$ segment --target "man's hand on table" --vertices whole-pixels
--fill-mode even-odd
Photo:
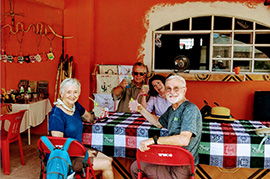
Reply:
[[[139,150],[143,152],[148,150],[151,149],[147,146],[154,144],[154,142],[153,138],[148,138],[148,139],[141,141],[139,145]]]

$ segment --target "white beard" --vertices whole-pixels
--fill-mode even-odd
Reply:
[[[179,95],[177,94],[169,94],[171,95],[166,95],[167,100],[172,104],[174,104],[180,102],[183,98],[183,97],[180,93]]]

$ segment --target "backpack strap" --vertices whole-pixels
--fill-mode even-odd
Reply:
[[[76,140],[75,139],[69,138],[68,137],[63,147],[63,150],[64,148],[67,152],[72,141]]]
[[[42,136],[41,138],[42,142],[46,145],[49,150],[52,151],[55,147],[47,137],[48,136]]]
[[[86,151],[85,156],[83,162],[84,164],[87,160],[89,156],[88,153],[87,148]]]

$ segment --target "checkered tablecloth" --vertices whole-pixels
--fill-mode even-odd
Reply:
[[[263,137],[256,136],[255,132],[248,132],[248,130],[263,127],[270,127],[270,122],[241,120],[237,120],[232,123],[203,122],[202,140],[201,141],[199,150],[200,160],[200,164],[204,164],[227,168],[243,167],[248,168],[270,168],[270,136],[264,141],[259,149]],[[139,114],[119,113],[110,113],[109,118],[98,122],[94,125],[84,124],[83,138],[82,141],[84,144],[103,152],[105,155],[116,157],[135,158],[140,141],[156,135],[161,136],[168,136],[168,132],[165,128],[160,129],[153,126]]]
[[[200,158],[200,164],[206,164],[226,168],[244,167],[245,168],[270,168],[270,136],[263,142],[262,141],[264,137],[260,137],[254,132],[250,132],[250,130],[262,127],[270,127],[270,122],[262,121],[257,121],[237,120],[232,123],[203,122],[202,140],[201,141],[199,150]]]
[[[84,127],[83,134],[82,143],[103,152],[104,153],[109,156],[118,157],[132,158],[136,158],[136,152],[138,148],[140,141],[155,136],[153,135],[164,136],[168,135],[168,130],[163,128],[159,129],[152,125],[147,121],[140,114],[134,113],[133,114],[127,113],[110,113],[108,118],[101,121],[97,121],[97,124],[91,125],[84,123]]]

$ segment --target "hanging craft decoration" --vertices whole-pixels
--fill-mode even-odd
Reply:
[[[56,36],[57,37],[64,39],[68,39],[73,38],[73,36],[67,37],[61,36],[55,33],[53,29],[50,26],[46,25],[45,26],[41,23],[40,22],[36,25],[30,24],[26,30],[24,28],[23,24],[19,21],[14,28],[9,24],[6,25],[1,28],[4,28],[9,27],[10,32],[8,33],[16,35],[17,41],[19,42],[20,46],[20,52],[19,56],[17,55],[13,55],[9,54],[7,55],[6,51],[2,48],[1,55],[1,59],[0,60],[4,62],[17,63],[23,64],[24,62],[28,63],[32,63],[44,61],[49,60],[53,60],[55,57],[53,53],[52,43]],[[22,53],[22,46],[24,35],[30,31],[32,29],[36,36],[37,54],[27,54],[23,56]],[[39,50],[41,42],[43,35],[47,38],[50,43],[50,45],[49,52],[43,52],[41,54]],[[51,39],[47,36],[51,34],[55,35]],[[21,33],[21,37],[19,37],[19,33]]]
[[[21,31],[22,32],[21,39],[19,39],[19,37],[17,36],[19,36],[17,32],[16,36],[18,43],[19,41],[20,47],[20,56],[18,56],[18,63],[22,64],[24,61],[24,57],[22,55],[22,45],[24,34],[24,33],[25,32]]]
[[[7,24],[3,26],[0,27],[3,28],[9,28],[9,35],[13,34],[14,36],[15,34],[20,45],[20,52],[19,56],[15,55],[7,54],[3,47],[1,51],[1,56],[0,60],[4,62],[17,63],[24,63],[24,62],[29,63],[42,62],[40,61],[45,60],[49,59],[52,60],[54,59],[54,55],[52,52],[52,42],[55,37],[57,37],[63,39],[69,39],[74,37],[72,36],[66,37],[59,35],[54,31],[52,27],[48,25],[44,25],[40,22],[39,21],[36,25],[32,24],[29,25],[26,30],[25,30],[24,26],[22,22],[15,23],[15,16],[24,16],[23,14],[14,12],[13,0],[9,0],[10,4],[10,11],[8,12],[4,12],[5,16],[10,16],[11,18],[11,24]],[[24,56],[22,54],[22,45],[24,34],[28,33],[31,30],[31,28],[36,35],[37,53],[38,54],[28,54]],[[41,41],[41,40],[44,35],[50,42],[50,48],[49,53],[43,52],[40,56],[39,49]],[[48,31],[50,31],[54,36],[53,38],[49,39],[48,38]],[[22,32],[21,38],[18,37],[18,33]],[[2,32],[1,35],[3,34]],[[39,37],[37,36],[40,35]]]
[[[1,61],[6,62],[7,62],[7,56],[3,49],[2,48],[2,52],[1,55],[2,53],[1,57]]]
[[[38,39],[38,34],[40,34],[35,32],[36,38],[37,51],[37,55],[33,56],[35,55],[33,55],[29,58],[33,60],[29,60],[33,63],[35,63],[35,61],[40,62],[42,61],[40,60],[42,60],[40,55],[39,54],[39,49],[41,42],[42,37],[41,33]]]
[[[54,54],[52,52],[52,41],[54,40],[55,36],[52,36],[54,37],[50,39],[48,36],[48,34],[44,36],[49,40],[50,44],[50,50],[48,54],[47,52],[47,56],[49,60],[53,60],[54,58]]]

